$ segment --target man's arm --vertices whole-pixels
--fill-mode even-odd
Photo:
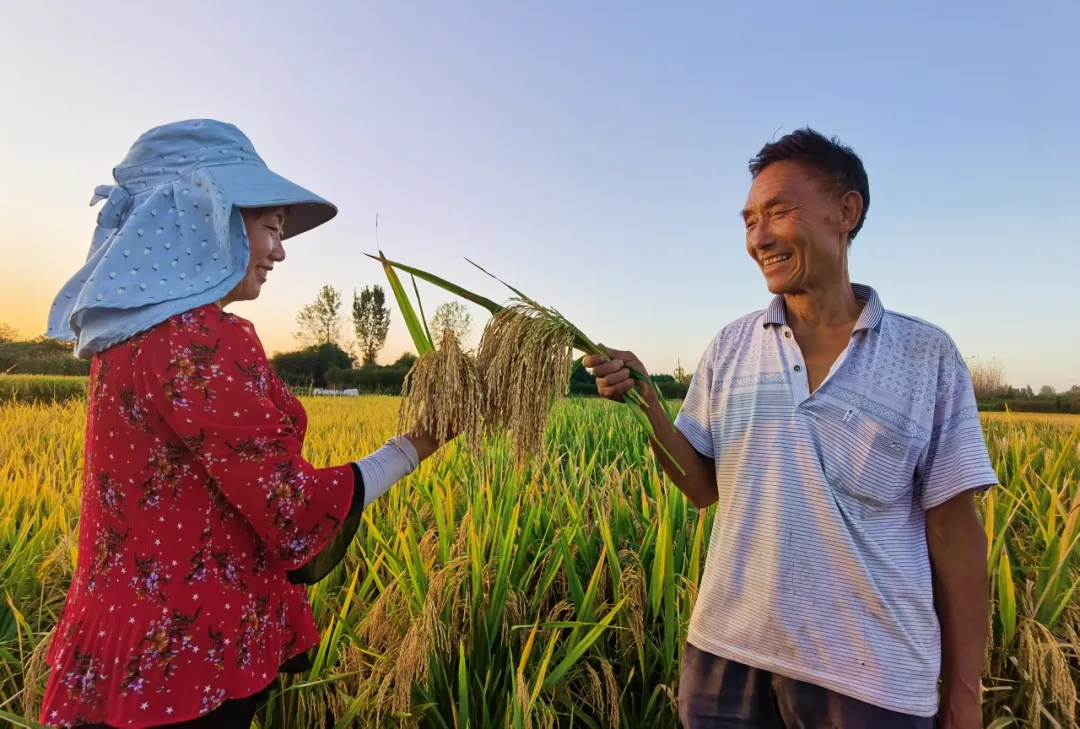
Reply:
[[[982,729],[980,679],[985,661],[990,604],[987,570],[987,539],[975,506],[975,495],[999,483],[990,459],[970,375],[964,359],[948,339],[941,348],[933,426],[920,472],[920,502],[926,517],[926,536],[933,577],[934,601],[941,628],[942,661],[941,670],[942,687],[938,726],[944,729]]]
[[[704,509],[718,501],[718,493],[714,460],[706,457],[696,451],[685,436],[675,427],[652,388],[642,384],[640,388],[648,405],[647,415],[656,435],[656,440],[650,439],[650,446],[668,477],[686,496],[696,508]],[[680,473],[679,469],[664,452],[665,448],[686,473]],[[657,440],[663,448],[658,447]]]
[[[601,345],[609,359],[592,355],[583,359],[583,365],[591,371],[596,380],[599,394],[607,399],[621,402],[625,393],[636,386],[648,404],[646,413],[656,435],[656,440],[650,439],[650,444],[666,474],[696,507],[703,509],[715,503],[718,498],[714,461],[698,452],[683,433],[676,429],[653,388],[631,378],[630,369],[647,375],[647,370],[633,353],[609,349]],[[663,449],[667,450],[683,469],[683,474],[664,453]]]
[[[976,729],[982,727],[981,689],[980,682],[984,664],[989,620],[989,589],[987,573],[987,539],[976,510],[972,491],[965,491],[926,512],[927,541],[932,570],[935,607],[941,627],[942,643],[942,686],[938,725],[943,729]]]

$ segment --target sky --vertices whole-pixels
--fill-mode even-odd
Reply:
[[[760,269],[747,255],[740,212],[751,182],[746,163],[763,144],[806,124],[844,141],[863,158],[871,185],[869,215],[849,254],[852,279],[876,287],[886,307],[931,321],[948,331],[964,356],[999,361],[1012,384],[1064,388],[1080,383],[1080,341],[1072,323],[1080,309],[1080,180],[1080,98],[1075,87],[1080,64],[1080,4],[1073,2],[775,2],[769,3],[585,1],[319,2],[244,1],[165,3],[0,2],[0,319],[31,335],[42,334],[52,297],[86,258],[97,210],[87,202],[141,132],[165,122],[206,116],[237,124],[271,168],[339,205],[333,222],[286,242],[287,256],[257,299],[232,308],[253,321],[269,352],[294,348],[295,314],[328,283],[349,299],[366,285],[381,284],[391,300],[392,322],[382,362],[413,348],[379,265],[362,254],[382,248],[390,258],[417,266],[500,301],[508,292],[467,264],[469,258],[564,314],[595,341],[635,352],[653,373],[694,367],[713,335],[728,322],[769,304]],[[421,284],[427,313],[449,296]],[[475,344],[487,315],[473,307]]]

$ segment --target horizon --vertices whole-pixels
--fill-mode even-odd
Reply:
[[[564,5],[513,8],[472,3],[426,7],[337,5],[309,14],[283,2],[189,3],[179,16],[128,0],[88,6],[72,3],[62,14],[30,3],[12,7],[0,35],[7,102],[0,126],[10,142],[0,150],[0,218],[5,265],[0,272],[0,320],[30,337],[41,334],[55,292],[84,262],[98,208],[86,205],[96,185],[112,183],[111,171],[138,135],[155,124],[204,116],[232,122],[247,134],[270,168],[336,203],[340,212],[331,222],[284,244],[288,255],[256,300],[229,308],[254,322],[268,353],[295,349],[296,314],[327,283],[341,291],[346,316],[354,289],[377,283],[386,291],[392,326],[378,362],[386,364],[414,349],[381,266],[363,255],[382,249],[388,258],[416,266],[499,301],[506,291],[467,264],[466,256],[565,315],[597,342],[635,351],[653,373],[692,372],[715,331],[771,300],[760,271],[746,253],[740,211],[750,185],[747,161],[767,142],[806,124],[851,146],[867,166],[872,196],[867,221],[849,253],[852,280],[875,287],[887,309],[929,320],[949,333],[964,357],[1001,362],[1008,384],[1066,390],[1080,383],[1080,340],[1060,332],[1056,316],[1080,309],[1069,281],[1080,268],[1074,213],[1080,185],[1066,161],[1080,158],[1080,139],[1057,128],[1080,117],[1080,101],[1070,91],[1080,52],[1068,36],[1080,21],[1080,6],[1055,1],[1020,9],[1001,3],[914,4],[883,9],[844,1],[822,11],[787,2],[762,13],[748,8]],[[451,296],[420,282],[426,314]],[[488,313],[470,304],[475,344]]]

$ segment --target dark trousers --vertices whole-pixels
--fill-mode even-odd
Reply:
[[[681,671],[678,700],[680,721],[685,729],[864,729],[932,729],[935,719],[892,712],[816,686],[760,670],[704,652],[686,643]]]

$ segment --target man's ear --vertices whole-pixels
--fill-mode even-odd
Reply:
[[[864,206],[864,202],[861,194],[854,190],[850,190],[840,197],[839,214],[840,214],[839,223],[843,232],[848,233],[855,229],[861,217]]]

